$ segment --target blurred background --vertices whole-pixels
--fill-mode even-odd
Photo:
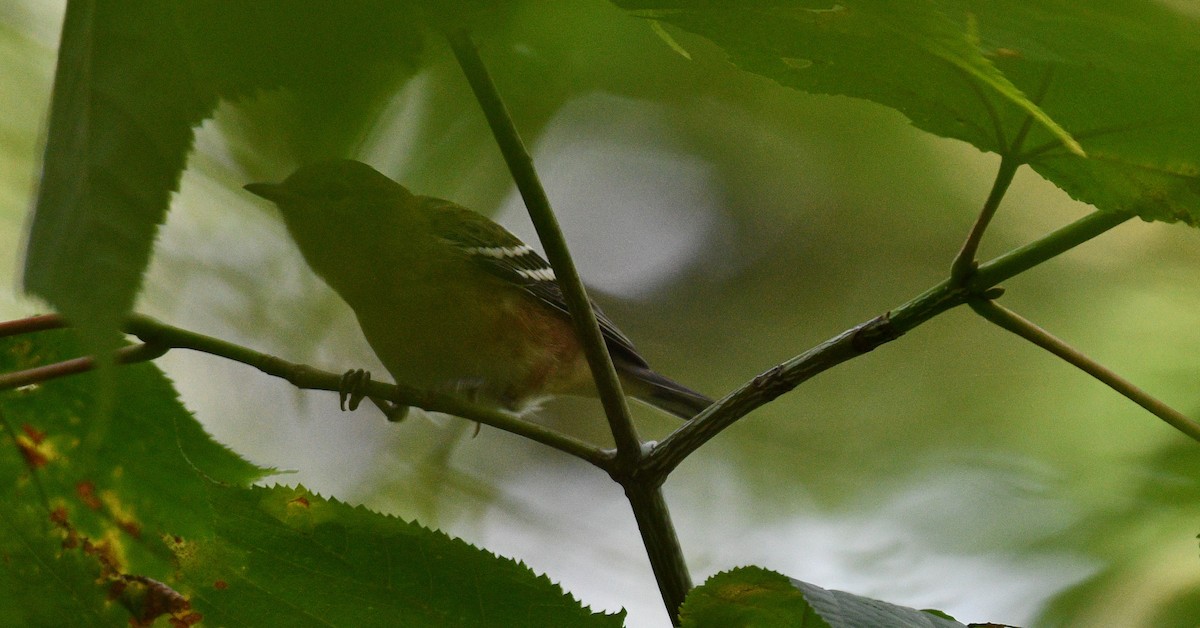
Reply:
[[[1195,626],[1200,615],[1200,447],[1090,378],[960,308],[938,317],[901,339],[820,376],[744,419],[684,462],[664,487],[695,581],[737,565],[758,564],[815,584],[921,608],[940,608],[964,622],[1086,626]],[[864,101],[803,94],[733,69],[705,40],[673,32],[692,59],[673,52],[648,26],[605,2],[513,4],[476,36],[528,144],[592,294],[657,369],[716,398],[768,368],[939,283],[990,186],[999,158],[914,130],[899,113]],[[619,487],[591,467],[543,447],[451,417],[419,415],[391,426],[370,406],[341,414],[332,395],[299,392],[242,366],[179,350],[159,360],[189,407],[217,439],[258,464],[288,471],[272,479],[421,522],[533,566],[596,609],[629,609],[629,626],[668,626],[634,522]],[[138,309],[171,323],[334,371],[363,366],[383,375],[347,308],[307,269],[272,209],[239,188],[249,180],[280,180],[297,165],[280,138],[296,104],[287,93],[263,93],[239,104],[226,103],[198,132],[195,150],[158,241]],[[1200,235],[1184,227],[1132,222],[1005,284],[1007,304],[1184,412],[1199,416]],[[355,154],[418,192],[445,197],[491,215],[530,242],[537,241],[482,117],[445,44],[430,37],[417,73],[381,100]],[[46,0],[11,0],[0,6],[0,315],[7,320],[43,310],[18,294],[20,253],[35,187],[63,4]],[[1090,211],[1027,169],[1020,173],[982,247],[985,259],[1029,241]],[[598,402],[562,399],[548,404],[535,419],[596,442],[609,442]],[[636,407],[642,436],[659,439],[675,426],[674,418]]]

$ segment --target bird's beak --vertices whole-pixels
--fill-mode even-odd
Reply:
[[[290,198],[294,195],[281,184],[263,183],[251,183],[243,186],[243,188],[251,193],[276,203]]]

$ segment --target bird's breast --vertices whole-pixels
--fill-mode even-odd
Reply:
[[[523,400],[540,395],[577,392],[591,381],[568,319],[516,286],[489,275],[471,264],[457,265],[451,262],[428,267],[421,273],[395,273],[381,278],[375,289],[345,297],[356,314],[368,342],[396,381],[424,388],[464,388],[479,391],[506,406],[519,406]]]

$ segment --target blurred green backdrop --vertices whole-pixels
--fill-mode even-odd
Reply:
[[[760,564],[810,582],[912,606],[941,608],[961,620],[1025,625],[1194,626],[1200,610],[1199,448],[1102,385],[968,313],[956,309],[876,352],[833,370],[756,412],[701,450],[669,479],[667,494],[695,579],[738,565]],[[715,397],[838,332],[899,304],[941,280],[989,187],[999,158],[913,129],[895,112],[860,100],[802,94],[735,70],[705,41],[678,33],[693,59],[675,54],[643,23],[603,2],[529,2],[513,3],[478,39],[539,166],[582,271],[602,304],[658,369]],[[331,395],[306,393],[211,357],[174,352],[159,362],[214,436],[258,464],[295,471],[277,479],[404,516],[529,563],[596,608],[630,608],[630,626],[667,625],[649,567],[620,489],[589,467],[514,437],[445,417],[418,417],[394,427],[368,408],[342,415]],[[138,309],[166,321],[332,370],[363,366],[382,373],[345,306],[308,271],[270,210],[239,189],[247,181],[281,178],[296,165],[277,137],[294,105],[286,94],[270,93],[222,109],[199,133],[195,152],[159,241]],[[1200,414],[1197,391],[1200,236],[1186,228],[1133,222],[1007,284],[1009,305],[1187,413]],[[528,240],[535,240],[490,135],[446,47],[431,39],[419,74],[388,98],[362,144],[360,157],[413,188],[488,212]],[[44,0],[12,0],[0,11],[0,266],[9,286],[0,291],[0,313],[6,320],[41,310],[15,286],[27,209],[32,204],[62,5]],[[1023,169],[985,241],[985,258],[1022,244],[1090,210]],[[537,417],[597,442],[608,438],[597,402],[565,399],[549,404]],[[644,436],[663,436],[674,420],[639,408]]]

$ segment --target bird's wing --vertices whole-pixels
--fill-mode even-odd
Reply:
[[[538,253],[500,225],[475,212],[449,201],[428,197],[419,197],[420,201],[430,217],[432,230],[436,237],[466,254],[489,273],[517,286],[547,305],[569,317],[567,305],[552,268]],[[639,366],[646,366],[646,362],[637,351],[633,344],[593,302],[592,306],[604,338],[611,349],[619,350],[622,356]]]

